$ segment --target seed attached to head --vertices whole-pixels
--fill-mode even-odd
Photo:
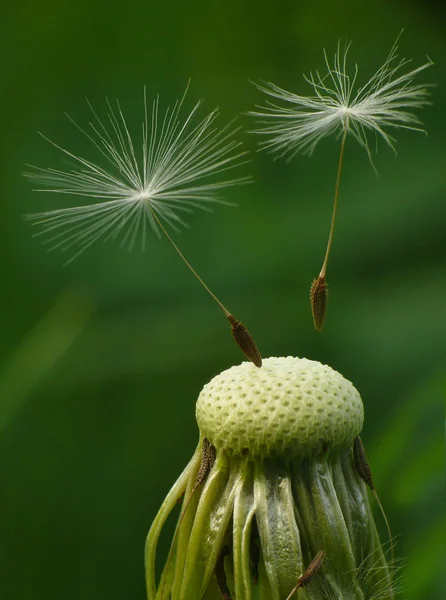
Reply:
[[[353,454],[356,471],[361,478],[373,492],[375,489],[371,469],[367,458],[364,446],[360,437],[358,436],[354,439],[353,446]]]
[[[230,313],[227,317],[230,324],[232,337],[245,355],[254,365],[260,368],[262,365],[262,358],[257,346],[252,336],[244,324],[239,321]]]
[[[193,491],[205,480],[209,472],[215,464],[216,456],[216,451],[214,447],[205,437],[203,440],[202,448],[201,461],[195,484],[195,487]]]
[[[315,574],[319,569],[324,559],[325,555],[324,551],[319,551],[306,570],[299,579],[298,583],[298,587],[304,587],[308,584]]]
[[[295,587],[289,595],[287,600],[289,600],[297,590],[304,587],[309,584],[311,580],[315,574],[320,568],[325,557],[325,552],[321,550],[318,552],[305,571],[300,577]]]
[[[318,279],[314,279],[311,285],[310,294],[311,309],[312,311],[314,326],[317,331],[321,331],[323,327],[325,318],[328,295],[328,285],[324,276],[319,275]]]

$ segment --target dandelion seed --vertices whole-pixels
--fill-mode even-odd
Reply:
[[[353,448],[353,454],[355,467],[357,472],[360,477],[367,485],[371,491],[375,491],[375,488],[372,474],[369,462],[368,461],[363,443],[360,437],[358,436],[354,439]]]
[[[243,323],[239,322],[230,314],[228,317],[231,329],[231,333],[235,341],[252,363],[258,367],[262,367],[262,358],[258,349],[250,333]]]
[[[325,319],[327,299],[328,297],[328,287],[324,277],[319,276],[318,279],[313,280],[310,291],[310,300],[313,318],[314,326],[317,331],[321,331],[323,327]]]
[[[305,571],[299,578],[297,583],[295,587],[289,595],[287,600],[290,600],[293,595],[297,592],[297,590],[306,586],[310,583],[314,576],[321,566],[323,561],[325,557],[325,551],[319,551]]]
[[[209,211],[214,203],[225,203],[218,194],[223,188],[248,182],[250,177],[226,178],[227,171],[246,163],[246,153],[234,138],[235,130],[228,126],[219,130],[216,124],[218,109],[201,119],[197,116],[201,101],[197,102],[190,113],[183,119],[181,115],[187,89],[182,98],[162,114],[157,96],[149,110],[146,93],[144,88],[144,114],[140,147],[134,142],[119,102],[113,105],[107,100],[107,118],[101,118],[91,105],[92,119],[86,130],[68,118],[88,141],[102,164],[78,155],[44,137],[74,164],[73,168],[65,170],[50,168],[31,167],[25,176],[39,185],[37,191],[82,196],[94,201],[90,204],[51,210],[27,216],[40,229],[36,235],[44,237],[51,251],[57,248],[70,253],[69,263],[98,240],[120,239],[123,246],[134,247],[139,236],[142,249],[146,246],[147,230],[152,229],[157,235],[164,234],[193,274],[217,303],[230,321],[234,318],[189,263],[167,231],[167,225],[176,230],[185,223],[182,215],[198,208]]]
[[[205,437],[203,440],[201,462],[194,488],[198,487],[206,478],[209,472],[213,467],[215,463],[216,457],[215,449]]]
[[[372,155],[369,142],[370,135],[374,136],[377,144],[379,137],[395,151],[395,139],[387,129],[404,129],[423,131],[421,122],[413,111],[428,104],[428,86],[412,83],[417,75],[433,64],[430,60],[421,65],[406,72],[403,70],[412,61],[398,58],[398,38],[384,63],[362,87],[357,87],[358,66],[349,74],[347,64],[350,43],[342,50],[339,44],[332,64],[324,50],[326,73],[321,74],[317,71],[304,78],[312,86],[313,94],[309,96],[302,96],[285,90],[272,83],[255,84],[258,89],[274,100],[267,100],[266,105],[249,114],[257,118],[261,127],[254,132],[265,137],[260,146],[277,152],[279,157],[286,156],[290,160],[298,153],[311,154],[320,140],[332,134],[341,139],[340,151],[335,189],[331,226],[324,260],[319,277],[325,279],[335,225],[344,153],[347,137],[351,136],[365,149],[373,167]]]

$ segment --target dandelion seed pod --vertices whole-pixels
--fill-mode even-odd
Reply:
[[[355,467],[358,473],[361,478],[368,486],[373,492],[375,488],[374,486],[373,478],[370,466],[368,462],[364,446],[360,437],[358,436],[354,441],[353,448],[353,452]]]
[[[230,323],[232,337],[245,355],[255,366],[260,368],[262,365],[262,358],[257,346],[252,336],[244,324],[237,320],[233,315],[229,314],[227,317]]]
[[[310,294],[310,300],[314,326],[317,331],[321,331],[324,325],[328,296],[328,286],[324,277],[319,276],[318,279],[314,279],[311,285]]]
[[[300,577],[295,588],[292,591],[287,599],[290,600],[297,590],[308,585],[311,581],[317,572],[320,568],[325,557],[324,551],[319,551],[315,557],[305,571]]]
[[[147,600],[287,600],[290,596],[299,600],[371,600],[375,598],[393,598],[392,578],[376,529],[365,486],[355,467],[353,445],[363,425],[363,406],[359,393],[349,381],[328,366],[306,359],[288,357],[264,359],[261,370],[247,361],[214,377],[200,392],[196,407],[200,439],[194,456],[166,498],[149,532],[146,549]],[[156,551],[163,524],[184,493],[184,500],[172,546],[160,579],[155,574]],[[215,447],[215,459],[202,485],[197,488],[196,482],[203,458],[203,444]]]

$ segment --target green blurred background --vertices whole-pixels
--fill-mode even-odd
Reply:
[[[191,455],[197,439],[193,405],[202,386],[218,372],[242,360],[219,311],[164,240],[150,239],[146,253],[126,251],[111,243],[95,245],[67,268],[63,253],[47,253],[34,237],[23,214],[70,205],[76,199],[35,193],[21,175],[26,163],[61,168],[61,157],[36,131],[78,151],[85,144],[63,114],[65,110],[82,125],[90,119],[85,95],[100,109],[106,96],[120,99],[131,128],[138,134],[142,115],[142,90],[145,83],[150,97],[159,92],[164,106],[181,95],[190,77],[189,106],[203,96],[207,111],[219,104],[223,123],[251,109],[261,96],[248,80],[271,80],[286,88],[306,93],[301,73],[323,66],[322,47],[332,54],[339,39],[353,40],[351,55],[366,78],[381,64],[402,27],[401,54],[421,63],[428,54],[436,64],[418,80],[434,84],[432,104],[421,114],[430,136],[398,131],[398,159],[384,146],[376,157],[377,178],[359,146],[348,143],[341,193],[340,210],[329,274],[331,297],[324,333],[313,331],[308,299],[309,284],[322,262],[329,222],[338,148],[333,138],[320,144],[312,158],[298,157],[288,164],[256,151],[256,139],[245,132],[240,134],[254,161],[241,174],[253,174],[254,184],[229,190],[225,196],[239,207],[218,207],[213,215],[197,213],[190,218],[191,229],[175,236],[183,251],[228,307],[248,324],[265,356],[294,354],[326,362],[351,379],[362,394],[366,406],[365,440],[380,496],[399,541],[398,553],[407,558],[406,599],[446,598],[445,554],[446,522],[443,506],[443,397],[445,374],[446,147],[445,143],[446,17],[445,3],[399,0],[319,2],[206,1],[176,2],[40,1],[3,4],[0,42],[1,200],[0,481],[0,596],[2,600],[144,599],[143,551],[145,535],[161,501]],[[246,116],[239,119],[245,130],[253,126]]]

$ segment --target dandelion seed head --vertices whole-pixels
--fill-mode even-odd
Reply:
[[[169,493],[151,527],[146,544],[146,579],[149,599],[162,598],[203,600],[210,597],[208,591],[220,589],[223,597],[244,600],[248,598],[350,600],[388,600],[395,597],[397,566],[387,559],[390,543],[381,545],[365,486],[356,476],[352,459],[352,436],[362,425],[363,412],[359,394],[340,374],[317,362],[293,357],[265,358],[261,370],[246,362],[220,373],[205,385],[197,401],[196,414],[200,437],[194,456]],[[159,581],[157,575],[159,542],[163,528],[179,499],[184,497],[183,505],[166,562]],[[208,463],[210,445],[212,449],[212,464]]]
[[[218,110],[214,110],[205,117],[198,117],[201,101],[197,102],[189,113],[182,115],[187,89],[181,99],[162,112],[159,97],[155,98],[150,108],[144,88],[144,116],[140,135],[136,139],[131,133],[119,102],[106,101],[106,115],[102,117],[87,100],[93,117],[87,127],[83,128],[67,115],[70,121],[87,141],[96,156],[93,160],[77,154],[43,136],[54,147],[72,164],[70,169],[31,167],[24,175],[37,185],[36,191],[65,194],[88,198],[88,204],[54,209],[27,216],[38,228],[37,236],[42,236],[50,250],[58,248],[71,254],[68,263],[98,240],[120,239],[121,245],[133,248],[139,239],[141,247],[145,247],[149,229],[159,234],[160,224],[167,225],[175,230],[186,224],[182,216],[197,209],[211,211],[215,203],[227,204],[219,194],[226,187],[249,182],[249,177],[228,177],[227,172],[247,162],[246,153],[234,138],[237,129],[230,124],[220,129],[217,124]]]
[[[268,96],[266,104],[249,113],[256,118],[260,127],[253,132],[266,137],[260,145],[290,159],[298,153],[311,154],[321,139],[331,135],[341,135],[345,132],[353,137],[366,151],[372,163],[369,139],[372,134],[377,140],[381,138],[395,152],[395,139],[388,131],[389,127],[422,131],[421,122],[413,111],[428,104],[428,86],[413,83],[415,76],[433,64],[430,60],[415,68],[404,70],[411,61],[398,58],[398,38],[384,63],[363,86],[357,88],[358,66],[349,71],[348,64],[349,44],[342,48],[339,43],[332,63],[324,50],[326,73],[315,72],[303,77],[312,88],[312,95],[302,96],[288,91],[270,82],[254,85]]]

